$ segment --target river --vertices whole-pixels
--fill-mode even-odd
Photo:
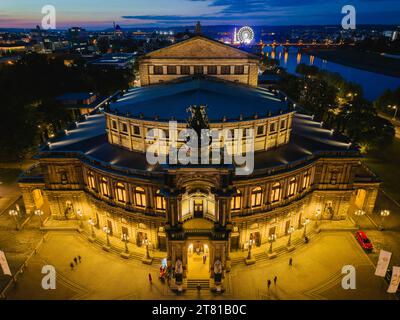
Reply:
[[[379,97],[386,89],[395,89],[400,87],[400,78],[388,76],[359,69],[324,60],[312,55],[298,52],[297,48],[291,47],[288,52],[284,52],[283,47],[276,47],[275,53],[270,46],[265,46],[264,51],[272,58],[280,60],[280,66],[286,68],[288,72],[295,74],[295,69],[298,64],[303,63],[316,66],[322,70],[339,73],[344,79],[358,84],[362,86],[366,98],[372,101]]]

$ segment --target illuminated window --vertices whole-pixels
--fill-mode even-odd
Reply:
[[[124,184],[119,182],[119,183],[116,184],[116,197],[119,202],[126,202],[126,189]]]
[[[89,171],[87,175],[88,186],[89,188],[94,190],[95,188],[95,178],[93,172]]]
[[[181,74],[184,75],[190,75],[190,66],[181,66]]]
[[[143,207],[147,206],[146,205],[146,196],[145,191],[144,189],[140,187],[136,187],[134,192],[135,196],[135,202],[136,206]]]
[[[264,126],[258,126],[257,129],[257,136],[265,135],[264,134]]]
[[[109,197],[110,195],[109,191],[108,182],[107,178],[103,177],[102,176],[100,183],[100,190],[102,195]]]
[[[261,206],[262,202],[262,188],[260,187],[256,187],[252,189],[251,194],[251,206],[254,207]]]
[[[162,195],[160,190],[157,190],[156,195],[156,209],[159,210],[165,210],[166,208],[166,200],[164,196]]]
[[[157,75],[162,75],[163,73],[163,67],[161,66],[154,66],[154,74]]]
[[[135,125],[133,125],[133,135],[138,136],[140,136],[140,127]]]
[[[312,171],[308,170],[304,173],[303,180],[303,186],[302,184],[303,189],[308,188],[306,187],[310,186],[311,178],[311,172]]]
[[[295,194],[297,186],[297,179],[295,178],[291,178],[293,179],[290,179],[289,183],[288,196],[293,196]]]
[[[204,72],[203,66],[194,66],[194,74],[199,75],[199,74],[203,74]]]
[[[216,75],[217,73],[217,66],[208,66],[207,69],[207,74],[212,75]]]
[[[234,194],[231,200],[231,210],[240,210],[241,208],[242,199],[242,195],[240,190],[237,190],[235,196]]]
[[[280,200],[281,190],[281,184],[279,183],[274,183],[271,190],[271,202],[276,202]]]
[[[234,71],[234,72],[236,75],[240,75],[244,74],[244,66],[235,66]]]
[[[230,66],[221,66],[221,74],[224,75],[230,75],[231,71],[231,70]]]
[[[177,74],[177,70],[176,66],[167,66],[167,74],[170,75],[175,75]]]

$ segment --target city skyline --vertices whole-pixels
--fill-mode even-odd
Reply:
[[[241,24],[278,26],[283,25],[317,25],[326,24],[339,25],[343,16],[341,10],[344,5],[351,4],[344,1],[331,1],[309,0],[299,3],[292,0],[279,1],[275,0],[266,1],[250,0],[245,1],[231,0],[172,0],[167,2],[163,0],[154,0],[150,3],[142,0],[117,0],[112,3],[98,2],[91,0],[81,1],[73,0],[66,3],[59,0],[54,0],[50,3],[36,0],[21,0],[18,4],[10,0],[3,0],[0,9],[0,28],[31,28],[36,25],[40,25],[43,15],[41,11],[42,7],[49,4],[54,6],[57,11],[57,28],[62,29],[74,26],[80,26],[92,29],[103,29],[109,27],[114,21],[123,27],[168,27],[193,25],[195,21],[200,20],[203,25],[224,25]],[[356,8],[358,24],[396,24],[400,13],[400,4],[393,0],[385,0],[378,3],[368,0],[358,0],[351,3]]]

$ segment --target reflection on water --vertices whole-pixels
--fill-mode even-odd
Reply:
[[[276,47],[274,51],[271,47],[266,46],[264,49],[266,56],[280,61],[280,65],[285,68],[291,73],[295,73],[296,66],[301,63],[305,63],[308,65],[314,65],[323,70],[339,73],[346,80],[360,84],[363,88],[365,97],[370,100],[375,100],[378,96],[382,94],[385,89],[395,89],[400,87],[400,78],[388,76],[376,73],[366,71],[346,66],[325,60],[314,56],[299,52],[297,48],[291,47],[288,52],[282,47]]]

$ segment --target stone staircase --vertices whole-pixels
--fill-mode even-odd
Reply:
[[[202,278],[204,279],[187,279],[186,282],[187,282],[186,285],[187,290],[197,290],[198,283],[199,284],[201,285],[201,289],[210,289],[210,279],[206,279]]]

